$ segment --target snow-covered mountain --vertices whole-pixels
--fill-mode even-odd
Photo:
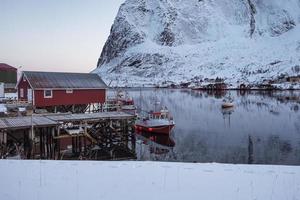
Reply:
[[[177,84],[217,78],[224,78],[226,82],[235,85],[242,83],[261,83],[267,80],[273,80],[279,77],[300,75],[300,0],[127,0],[121,6],[111,29],[111,33],[104,47],[98,62],[97,68],[94,72],[100,74],[104,80],[112,85],[121,85],[133,86],[153,84],[163,85],[172,83]]]

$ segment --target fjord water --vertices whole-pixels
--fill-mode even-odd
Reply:
[[[271,164],[300,165],[300,91],[287,91],[281,92],[259,91],[242,92],[238,91],[208,92],[202,91],[161,89],[133,89],[128,91],[129,95],[134,99],[136,105],[141,109],[147,111],[157,109],[161,106],[167,106],[175,121],[176,125],[169,137],[152,136],[146,135],[137,146],[138,159],[144,160],[180,161],[187,162],[211,162],[230,163]],[[221,108],[223,98],[230,96],[234,99],[235,108],[226,110]]]

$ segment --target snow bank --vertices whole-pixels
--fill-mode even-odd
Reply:
[[[0,199],[6,200],[15,199],[29,200],[78,199],[128,199],[132,200],[165,199],[170,199],[174,200],[181,199],[229,200],[238,199],[248,200],[249,199],[266,200],[299,199],[300,195],[300,167],[284,166],[267,166],[211,164],[179,163],[147,162],[111,162],[71,161],[22,161],[0,160]]]

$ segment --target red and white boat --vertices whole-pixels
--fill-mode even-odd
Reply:
[[[145,132],[161,134],[170,134],[175,125],[175,123],[172,117],[170,117],[169,112],[167,109],[162,109],[161,111],[157,112],[150,112],[148,116],[140,119],[136,121],[135,126],[137,132]]]
[[[137,109],[135,105],[134,104],[134,100],[130,97],[128,93],[122,90],[118,90],[115,95],[114,97],[109,97],[106,101],[106,110],[111,111],[115,111],[115,110],[119,111],[123,111],[130,114],[136,115],[136,111]]]

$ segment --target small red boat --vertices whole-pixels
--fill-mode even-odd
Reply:
[[[159,112],[150,112],[148,117],[147,118],[143,118],[141,119],[136,121],[135,125],[136,131],[141,132],[145,132],[161,134],[170,134],[171,130],[174,128],[175,124],[174,120],[169,116],[169,114],[168,110],[164,109]]]

